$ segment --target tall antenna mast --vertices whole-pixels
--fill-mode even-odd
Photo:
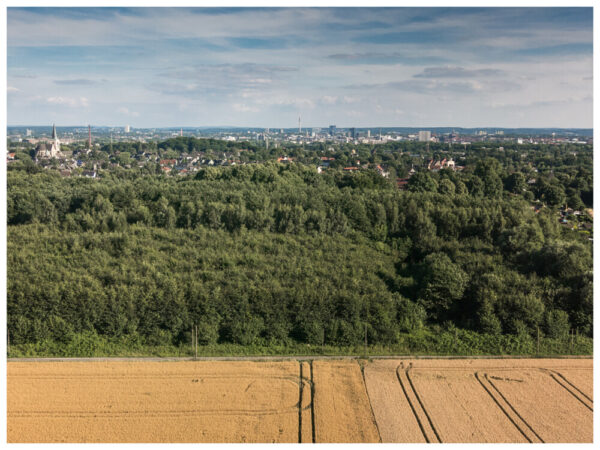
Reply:
[[[302,130],[301,125],[301,116],[299,116],[298,121],[298,125],[299,131],[298,129],[299,134],[300,134]]]
[[[91,139],[91,125],[88,125],[88,148],[90,149],[92,148]]]

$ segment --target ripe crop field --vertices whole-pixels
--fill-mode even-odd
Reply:
[[[8,440],[14,442],[298,442],[298,432],[300,388],[308,384],[307,380],[300,378],[299,363],[290,361],[274,363],[230,362],[98,362],[8,363]],[[310,398],[304,397],[303,407],[309,406]]]
[[[8,362],[7,430],[10,442],[592,442],[593,419],[592,359],[412,360],[378,359],[360,362],[347,359],[340,360],[256,362],[246,361],[158,362],[136,361],[54,362]]]
[[[365,378],[375,416],[383,442],[593,442],[592,359],[567,360],[563,359],[549,360],[529,359],[501,360],[376,360],[365,367]],[[407,423],[410,429],[405,429]]]

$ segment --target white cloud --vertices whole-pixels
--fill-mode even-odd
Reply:
[[[134,111],[130,111],[128,108],[124,107],[120,107],[117,111],[122,114],[125,115],[132,117],[139,117],[139,113]]]
[[[414,75],[415,78],[463,78],[486,77],[491,77],[506,76],[506,73],[498,69],[487,68],[475,69],[467,69],[463,67],[453,66],[445,66],[441,67],[427,67],[420,73]]]
[[[342,101],[347,104],[351,104],[359,102],[359,99],[355,97],[345,96],[343,96]]]
[[[265,78],[254,78],[248,80],[249,83],[258,84],[268,84],[272,83],[273,80]]]
[[[17,88],[12,86],[8,86],[7,88],[7,92],[17,92],[21,90]]]
[[[324,96],[321,98],[321,102],[327,105],[332,105],[337,103],[338,99],[338,97],[336,96]]]
[[[362,112],[354,110],[350,110],[346,111],[346,116],[351,117],[362,117],[365,115]]]
[[[255,102],[259,104],[271,105],[280,106],[286,106],[300,108],[304,108],[311,109],[315,107],[315,102],[309,98],[305,97],[298,97],[276,96],[261,96],[263,97],[255,96]]]
[[[258,108],[249,106],[245,104],[244,104],[237,103],[232,105],[234,110],[240,112],[258,112],[259,110]]]
[[[75,98],[71,97],[53,96],[55,97],[47,97],[46,100],[47,103],[55,105],[62,105],[74,108],[81,107],[89,107],[89,100],[84,97]]]

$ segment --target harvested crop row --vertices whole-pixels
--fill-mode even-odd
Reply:
[[[380,440],[376,425],[369,402],[360,367],[356,361],[314,361],[313,366],[315,427],[316,441],[327,443],[358,443],[379,442]]]

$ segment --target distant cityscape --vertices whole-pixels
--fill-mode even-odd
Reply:
[[[16,163],[22,160],[30,160],[40,167],[56,170],[63,176],[101,177],[104,170],[141,168],[170,175],[185,175],[199,171],[202,167],[240,165],[276,160],[281,163],[301,162],[317,165],[318,174],[335,167],[347,172],[374,169],[385,178],[390,178],[390,164],[371,161],[374,149],[406,155],[405,165],[412,164],[413,170],[395,178],[398,188],[404,189],[416,166],[434,172],[443,169],[462,171],[466,162],[465,152],[472,148],[484,150],[492,146],[499,151],[520,146],[540,146],[593,145],[592,129],[576,129],[428,128],[338,128],[334,125],[320,128],[269,128],[133,128],[129,125],[118,127],[57,127],[54,123],[53,127],[8,127],[7,164]]]
[[[94,140],[97,144],[111,142],[152,142],[179,136],[202,138],[210,138],[234,142],[255,141],[276,147],[282,143],[309,144],[320,142],[366,144],[380,144],[390,142],[409,141],[430,142],[469,145],[474,142],[501,142],[523,144],[559,144],[563,143],[592,144],[593,129],[525,128],[465,128],[433,127],[415,128],[403,127],[339,128],[335,126],[303,128],[254,128],[218,127],[134,128],[129,125],[120,127],[94,126],[56,127],[60,135],[61,142],[68,145],[87,142],[91,131]],[[8,139],[14,142],[23,142],[35,145],[50,138],[52,134],[52,126],[40,127],[8,127]]]

